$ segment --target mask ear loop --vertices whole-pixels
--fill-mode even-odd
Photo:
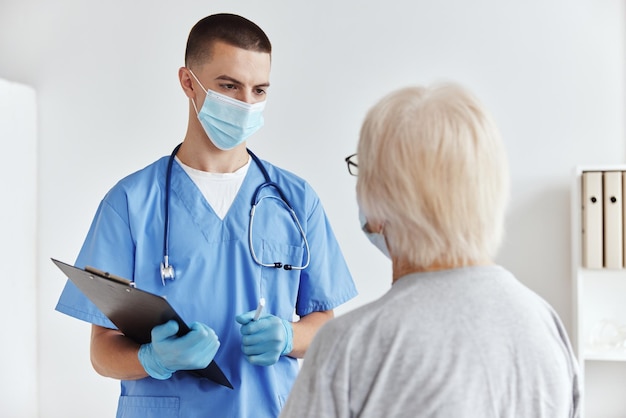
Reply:
[[[199,112],[195,103],[195,101],[190,98],[190,102],[191,101],[195,111],[197,115],[198,116],[199,116]]]
[[[205,93],[206,94],[208,94],[208,92],[200,82],[191,69],[188,68],[188,70],[195,80]],[[196,103],[195,105],[195,101],[190,98],[190,102],[191,101],[197,116],[199,116],[199,112]]]
[[[205,93],[206,94],[208,94],[208,92],[207,90],[202,84],[196,76],[191,69],[188,69],[191,74],[196,81],[200,86]]]

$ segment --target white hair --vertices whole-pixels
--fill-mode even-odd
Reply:
[[[369,110],[361,129],[358,151],[359,173],[357,183],[357,196],[360,206],[368,220],[383,224],[385,237],[394,257],[418,266],[426,267],[436,264],[460,266],[494,257],[500,244],[503,233],[504,216],[509,192],[508,164],[500,135],[493,120],[484,108],[467,90],[456,84],[443,84],[431,87],[407,87],[388,94]]]

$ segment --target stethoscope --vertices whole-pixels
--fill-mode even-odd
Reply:
[[[282,268],[285,270],[302,270],[308,267],[310,260],[309,244],[300,222],[294,210],[289,201],[278,184],[272,181],[267,171],[257,156],[247,148],[247,152],[261,171],[265,180],[262,184],[257,187],[252,197],[250,216],[248,235],[249,247],[251,256],[255,263],[263,267]],[[277,199],[289,212],[303,240],[307,256],[306,261],[303,266],[296,266],[278,261],[270,263],[264,263],[258,259],[254,250],[253,241],[253,230],[254,216],[256,209],[260,202],[267,198]],[[182,143],[175,147],[170,156],[168,162],[165,181],[165,198],[164,227],[163,260],[160,264],[160,269],[163,286],[165,284],[166,279],[174,280],[176,275],[174,267],[169,261],[169,203],[170,199],[172,166],[176,155]],[[266,195],[259,197],[260,193],[264,188],[272,188],[276,190],[279,196],[271,195]]]

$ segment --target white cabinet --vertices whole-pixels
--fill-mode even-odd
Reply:
[[[602,183],[606,187],[615,177],[615,172],[626,174],[626,166],[591,166],[576,168],[572,193],[572,264],[574,307],[574,329],[571,337],[578,359],[581,371],[581,385],[583,392],[583,413],[586,418],[626,418],[626,268],[622,265],[616,266],[614,262],[615,248],[615,233],[620,236],[621,245],[617,250],[624,254],[624,231],[622,227],[626,208],[621,200],[626,194],[623,187],[618,197],[612,201],[620,206],[621,216],[617,227],[609,213],[603,210],[601,222],[602,234],[593,244],[602,246],[603,265],[595,268],[588,268],[583,260],[585,251],[589,251],[585,235],[585,198],[583,190],[583,176],[588,172],[611,173],[611,177],[604,175]],[[607,263],[613,267],[606,268]],[[610,199],[608,205],[612,204]]]
[[[38,409],[37,400],[38,389],[37,322],[36,264],[37,246],[36,232],[37,216],[37,120],[35,91],[30,87],[0,79],[0,138],[4,159],[0,167],[0,177],[2,181],[2,203],[0,207],[0,253],[5,264],[2,277],[2,291],[0,295],[0,314],[3,334],[0,349],[3,376],[7,376],[0,385],[0,417],[35,417]]]

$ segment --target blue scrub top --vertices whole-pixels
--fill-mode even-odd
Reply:
[[[233,390],[183,372],[175,373],[170,379],[163,381],[150,378],[122,382],[117,417],[277,417],[298,372],[297,360],[283,355],[275,365],[267,367],[250,365],[241,351],[240,325],[235,322],[236,315],[255,309],[261,296],[266,299],[266,312],[291,321],[294,313],[301,316],[317,311],[331,310],[357,295],[353,281],[318,197],[305,180],[263,161],[271,180],[279,184],[295,211],[309,242],[311,253],[310,265],[303,271],[261,267],[254,262],[249,251],[248,230],[253,193],[265,180],[259,168],[252,162],[239,192],[223,220],[216,215],[199,190],[177,162],[173,164],[171,177],[169,250],[170,260],[176,271],[176,279],[163,286],[159,266],[163,257],[165,179],[168,157],[164,157],[147,167],[123,179],[113,187],[101,202],[76,262],[77,267],[91,266],[135,281],[137,287],[164,296],[186,322],[200,321],[214,329],[222,343],[214,359],[234,386]],[[253,243],[256,255],[264,264],[279,261],[297,266],[305,264],[306,258],[303,241],[289,213],[278,199],[264,199],[257,207],[254,220]],[[58,311],[103,327],[117,328],[68,280],[56,307]],[[278,195],[272,187],[263,188],[262,194]]]

